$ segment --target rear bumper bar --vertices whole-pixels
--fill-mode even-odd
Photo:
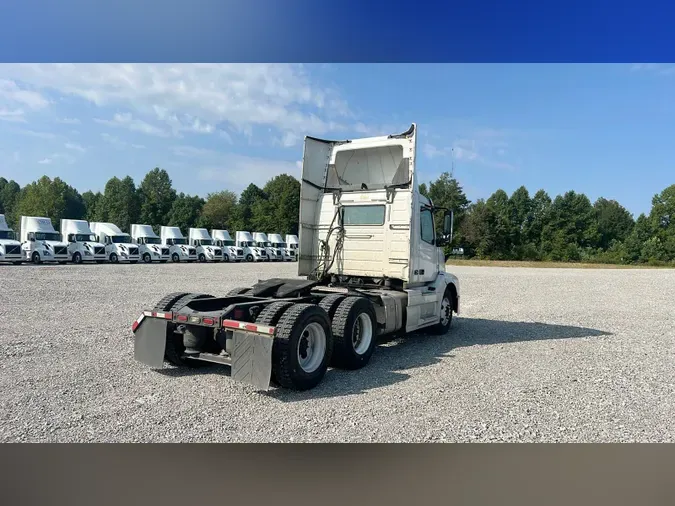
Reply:
[[[234,320],[213,318],[209,316],[187,315],[170,312],[145,311],[131,324],[134,335],[134,359],[152,368],[160,369],[164,367],[164,361],[166,342],[170,331],[168,323],[193,325],[232,332],[231,354],[227,356],[208,354],[186,357],[191,360],[199,360],[218,363],[231,366],[231,378],[237,381],[249,384],[261,390],[269,390],[272,367],[272,352],[275,327],[265,326]]]

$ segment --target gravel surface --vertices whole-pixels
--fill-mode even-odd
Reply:
[[[415,335],[380,345],[367,368],[351,372],[330,370],[319,387],[303,394],[276,389],[264,394],[230,380],[228,367],[213,365],[197,372],[171,368],[154,372],[134,361],[130,325],[142,309],[147,309],[170,291],[195,291],[219,295],[236,286],[244,286],[271,276],[295,276],[296,264],[32,266],[0,266],[0,442],[164,442],[212,441],[271,442],[281,441],[382,442],[456,441],[551,442],[675,442],[675,310],[675,270],[613,270],[464,267],[451,269],[461,280],[462,312],[446,337]]]

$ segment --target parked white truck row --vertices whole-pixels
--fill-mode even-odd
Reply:
[[[50,263],[113,263],[190,262],[297,261],[298,236],[289,234],[284,241],[281,235],[256,232],[236,231],[236,242],[226,230],[198,228],[190,228],[186,238],[178,227],[162,225],[159,237],[150,225],[131,224],[130,234],[124,233],[116,224],[81,220],[61,219],[60,232],[55,230],[50,218],[21,216],[19,241],[14,232],[8,225],[4,215],[0,213],[0,263],[20,264],[27,261],[35,264]]]

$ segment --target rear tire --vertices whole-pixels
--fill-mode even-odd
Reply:
[[[312,389],[319,384],[325,375],[333,352],[333,342],[328,315],[324,309],[314,304],[294,304],[283,313],[276,326],[272,355],[272,376],[281,387],[300,391]]]
[[[332,322],[332,320],[339,305],[346,297],[345,295],[337,294],[332,294],[325,297],[320,301],[319,306],[323,308],[328,314]]]
[[[359,369],[367,365],[376,347],[377,323],[374,307],[371,301],[365,297],[349,296],[344,299],[337,308],[333,317],[332,330],[335,345],[331,365],[339,368],[352,370]]]

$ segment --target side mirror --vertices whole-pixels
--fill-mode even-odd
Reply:
[[[444,242],[448,243],[452,242],[453,231],[454,217],[454,212],[451,210],[445,212],[444,216],[443,225],[443,230]]]

